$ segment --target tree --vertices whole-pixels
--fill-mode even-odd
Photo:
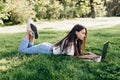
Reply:
[[[90,1],[91,13],[92,18],[95,18],[96,17],[95,13],[94,4],[93,2],[95,1],[91,0]]]

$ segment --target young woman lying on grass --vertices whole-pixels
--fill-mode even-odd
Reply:
[[[51,45],[53,44],[47,42],[36,45],[32,45],[34,44],[34,40],[38,38],[38,36],[37,29],[32,20],[29,20],[28,22],[27,32],[25,36],[21,42],[18,50],[20,53],[31,54],[40,53],[49,54],[60,55],[58,54],[68,55],[72,57],[79,58],[87,59],[91,59],[96,60],[98,58],[99,58],[101,57],[97,55],[90,52],[83,52],[83,48],[84,49],[87,36],[87,29],[83,26],[78,24],[74,26],[72,30],[68,33],[68,35],[64,37],[64,38],[54,45]]]

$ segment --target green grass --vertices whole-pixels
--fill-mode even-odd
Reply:
[[[77,59],[66,56],[64,56],[58,55],[60,56],[50,55],[41,54],[37,55],[31,55],[19,54],[17,51],[19,44],[25,33],[11,34],[0,34],[0,80],[120,80],[120,26],[119,28],[120,25],[114,27],[106,29],[90,30],[88,35],[86,49],[84,50],[93,52],[99,55],[101,54],[103,43],[108,40],[110,41],[109,49],[108,50],[108,54],[105,60],[104,61],[99,63],[92,61],[90,62],[80,60],[82,59]],[[37,44],[44,42],[49,42],[54,44],[55,43],[64,37],[68,32],[69,31],[49,31],[46,30],[38,32],[40,33],[40,38],[34,42]]]

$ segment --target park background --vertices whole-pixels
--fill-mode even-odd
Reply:
[[[119,68],[120,60],[120,6],[120,0],[0,0],[0,80],[57,80],[111,80],[120,80],[120,66]],[[59,56],[40,54],[35,55],[31,55],[19,54],[17,51],[19,45],[25,33],[26,23],[29,18],[32,18],[38,26],[39,27],[43,27],[43,29],[39,28],[40,39],[36,40],[35,44],[38,44],[44,42],[49,42],[54,44],[65,36],[73,26],[73,25],[78,23],[80,24],[84,24],[88,29],[89,34],[88,35],[86,49],[84,50],[93,52],[99,55],[101,55],[102,48],[105,41],[109,40],[110,42],[107,58],[102,62],[98,63],[93,61],[89,62],[84,61],[80,59],[71,58],[67,56],[62,57],[64,56],[59,55]],[[64,24],[66,25],[61,25]]]

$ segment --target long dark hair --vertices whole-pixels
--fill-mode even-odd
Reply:
[[[53,46],[60,46],[60,48],[61,52],[62,52],[68,48],[69,47],[73,45],[74,45],[74,55],[77,56],[80,54],[83,49],[84,49],[87,35],[87,29],[82,25],[78,24],[77,25],[76,24],[68,34],[67,36],[66,36],[60,41]],[[85,29],[86,31],[86,38],[85,36],[84,40],[77,39],[76,31],[78,31],[78,32],[82,30],[83,29]]]

